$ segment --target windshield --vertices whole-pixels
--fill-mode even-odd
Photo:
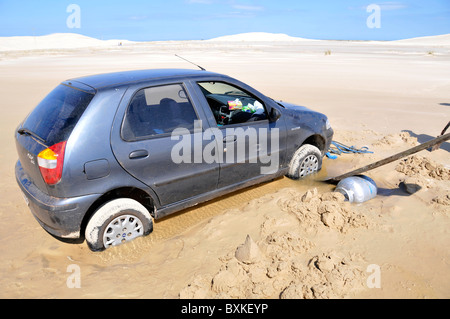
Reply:
[[[215,94],[233,96],[241,96],[250,97],[249,94],[236,87],[230,85],[226,83],[220,82],[199,82],[198,84],[201,88],[204,94],[206,95]]]
[[[85,92],[62,84],[57,87],[44,98],[30,114],[25,121],[22,128],[35,134],[48,145],[53,145],[62,141],[67,140],[74,127],[94,96],[94,94]]]

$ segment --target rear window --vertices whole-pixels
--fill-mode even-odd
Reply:
[[[67,139],[83,113],[95,95],[90,93],[61,84],[48,94],[36,107],[30,114],[25,121],[23,127],[34,133],[44,140],[48,146],[58,143]]]

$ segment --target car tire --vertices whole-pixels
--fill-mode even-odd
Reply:
[[[141,204],[135,200],[127,198],[122,198],[109,201],[98,208],[90,219],[86,227],[85,234],[85,238],[89,248],[93,251],[101,251],[114,246],[130,241],[138,237],[147,235],[151,233],[153,229],[153,220],[148,210]]]
[[[317,172],[321,170],[322,164],[322,155],[320,150],[315,146],[308,144],[304,144],[295,152],[290,162],[289,166],[289,170],[287,176],[288,177],[295,180],[300,179]]]

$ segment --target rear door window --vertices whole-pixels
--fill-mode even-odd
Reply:
[[[194,128],[194,123],[198,118],[193,106],[188,97],[185,90],[181,84],[172,84],[167,85],[151,87],[139,90],[132,99],[127,109],[122,128],[122,138],[127,141],[133,141],[171,133],[177,128],[185,128],[191,132]]]
[[[62,84],[48,94],[29,115],[22,126],[40,137],[45,143],[48,146],[67,140],[70,134],[85,110],[93,98],[95,94]]]

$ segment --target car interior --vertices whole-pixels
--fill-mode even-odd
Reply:
[[[187,97],[177,98],[180,101],[177,101],[173,98],[164,96],[171,96],[169,95],[156,96],[151,101],[146,94],[149,89],[145,89],[138,92],[133,99],[129,106],[122,130],[123,137],[127,140],[132,140],[159,134],[170,133],[177,128],[185,128],[189,130],[193,129],[195,120],[197,120],[197,116],[192,106]]]
[[[243,90],[225,83],[219,82],[197,82],[207,101],[216,120],[218,126],[230,125],[267,119],[267,113],[262,103],[257,99]]]

